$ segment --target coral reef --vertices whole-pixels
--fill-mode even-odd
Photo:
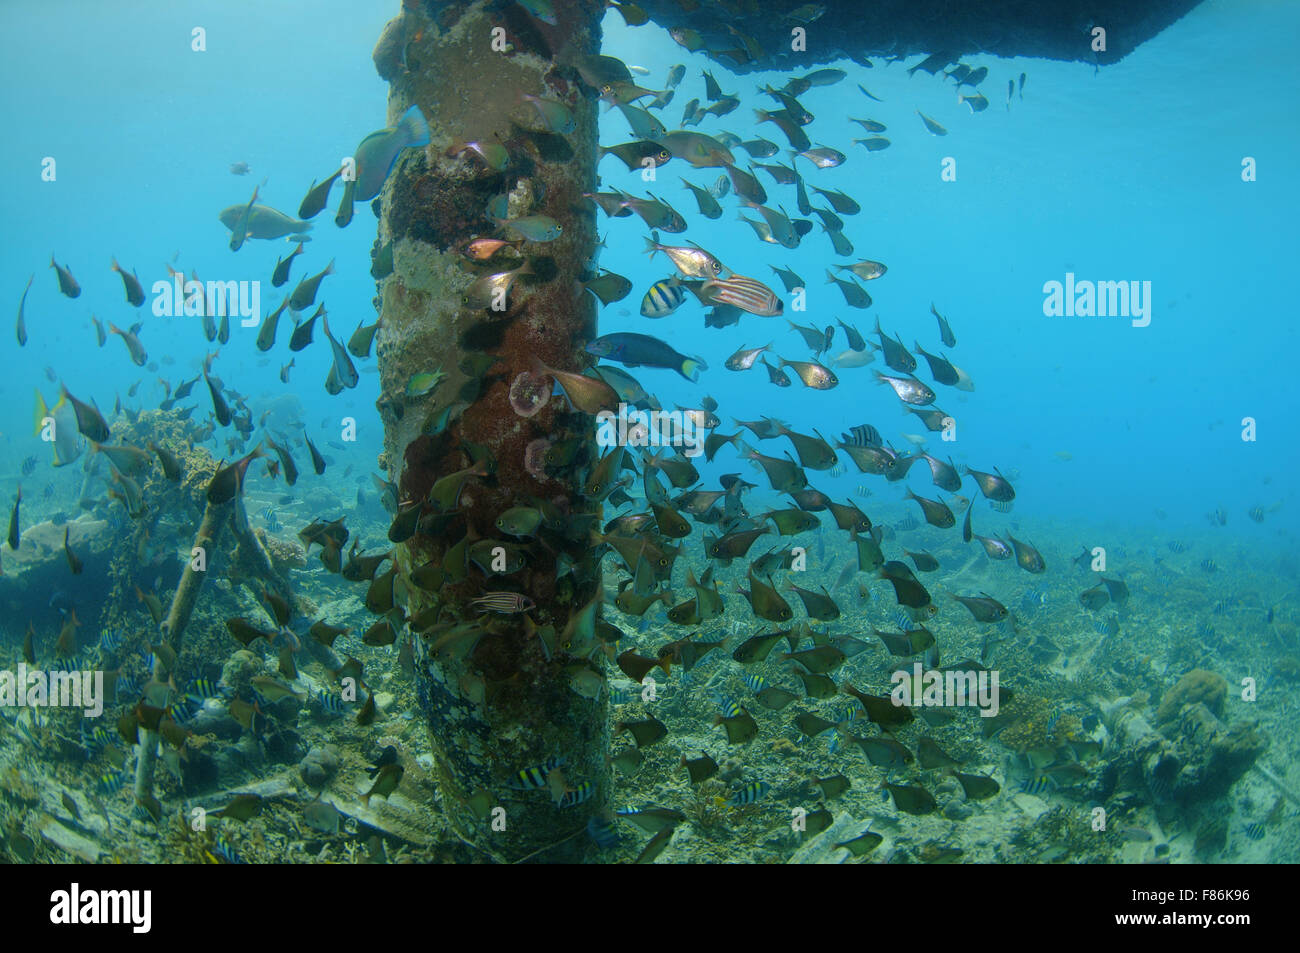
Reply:
[[[1227,683],[1220,675],[1204,669],[1194,669],[1183,676],[1162,698],[1156,713],[1156,723],[1161,726],[1176,717],[1185,705],[1203,703],[1215,717],[1222,717],[1227,691]]]

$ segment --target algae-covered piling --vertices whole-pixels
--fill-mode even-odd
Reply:
[[[394,271],[379,283],[381,329],[377,339],[387,469],[406,505],[426,501],[436,480],[478,464],[487,475],[470,477],[453,508],[424,506],[417,532],[397,547],[404,584],[419,566],[438,566],[447,576],[436,589],[407,584],[409,616],[435,618],[422,633],[416,677],[433,749],[442,810],[461,837],[499,861],[523,859],[581,829],[608,796],[606,704],[571,690],[565,669],[579,661],[529,631],[557,632],[600,592],[598,563],[584,533],[567,532],[548,545],[520,544],[494,527],[499,514],[513,506],[540,500],[576,525],[595,508],[581,496],[579,480],[594,451],[591,418],[571,411],[559,397],[528,418],[511,409],[510,388],[537,358],[560,370],[582,371],[582,346],[595,335],[595,305],[578,284],[596,243],[594,215],[582,193],[595,190],[596,102],[579,87],[573,58],[598,52],[601,3],[556,2],[554,27],[528,16],[515,4],[497,13],[478,5],[445,9],[436,20],[409,6],[388,28],[375,57],[381,75],[391,79],[389,122],[415,103],[429,122],[431,145],[400,160],[378,200],[380,246],[393,241]],[[518,257],[479,265],[466,259],[464,245],[475,237],[512,237],[500,220],[546,215],[562,229],[554,241],[521,243],[517,252],[529,264],[496,310],[476,300],[471,285],[485,275],[521,267]],[[552,791],[514,789],[510,778],[551,758],[565,760]],[[535,605],[526,615],[482,612],[470,600],[501,591],[524,595]],[[574,119],[571,131],[548,130],[525,95],[561,103]],[[560,470],[540,464],[546,447],[561,441],[577,444],[576,465]],[[413,375],[437,370],[446,376],[431,393],[412,399],[406,389]],[[575,837],[537,856],[544,861],[571,859],[585,851],[586,837]],[[482,160],[467,141],[504,146],[510,158],[504,169]],[[575,789],[586,781],[595,794],[579,804],[560,806],[563,783]],[[468,624],[470,636],[440,640],[452,626]],[[466,550],[478,541],[488,560],[467,558]],[[493,554],[510,569],[492,567]]]

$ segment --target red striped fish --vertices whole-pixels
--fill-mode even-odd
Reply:
[[[706,281],[701,288],[702,295],[717,303],[729,304],[745,312],[760,316],[780,316],[783,311],[783,305],[771,289],[755,279],[734,273],[730,278]]]
[[[494,612],[506,614],[516,614],[526,612],[533,608],[535,604],[528,596],[519,593],[504,591],[488,592],[471,600],[470,604],[482,612]]]

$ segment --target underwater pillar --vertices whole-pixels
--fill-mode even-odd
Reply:
[[[512,409],[511,386],[536,358],[559,370],[580,371],[590,363],[582,348],[595,335],[596,305],[578,284],[596,241],[594,211],[582,194],[595,190],[597,103],[580,90],[573,58],[598,52],[603,2],[553,0],[555,25],[537,21],[518,4],[439,5],[410,3],[386,28],[374,55],[379,74],[390,81],[388,125],[415,103],[430,125],[430,146],[401,156],[376,204],[379,247],[393,240],[394,272],[379,282],[378,355],[386,449],[381,459],[404,507],[425,500],[415,536],[396,535],[396,561],[416,644],[415,680],[432,747],[441,813],[459,838],[496,861],[574,861],[587,851],[586,823],[609,795],[607,692],[592,700],[571,689],[572,666],[584,664],[554,645],[572,615],[600,594],[599,561],[589,550],[587,525],[575,516],[597,510],[579,491],[595,452],[593,418],[574,412],[557,396],[528,418]],[[462,250],[475,237],[512,237],[486,216],[490,201],[508,194],[508,219],[544,214],[563,226],[559,239],[519,246],[532,274],[515,282],[502,312],[465,300],[472,281],[523,264],[507,250],[488,263],[470,262]],[[502,511],[542,500],[563,517],[541,540],[508,536],[494,526]],[[469,478],[451,511],[427,503],[434,482],[484,460],[489,475]],[[548,131],[524,93],[563,102],[575,117],[571,132]],[[524,594],[536,605],[524,615],[481,611],[470,602],[492,591]],[[511,784],[521,771],[563,757],[562,778],[530,791]],[[452,146],[472,141],[506,146],[510,165],[498,172],[471,150],[449,155]],[[548,472],[541,463],[547,446],[560,441],[580,445],[573,466]],[[494,575],[481,566],[497,543],[524,566]],[[430,395],[407,396],[411,376],[440,370],[446,376]],[[579,803],[560,807],[565,785],[591,795]]]
[[[159,643],[165,644],[179,657],[185,631],[208,573],[194,568],[194,562],[186,563],[167,613],[159,627]],[[139,745],[134,782],[134,795],[137,803],[146,804],[152,799],[153,776],[159,740],[159,732],[142,727],[138,729]],[[209,558],[214,552],[222,531],[229,521],[234,507],[233,503],[216,504],[207,502],[193,546],[203,549]],[[170,676],[163,661],[156,653],[151,675],[153,679],[165,682]]]

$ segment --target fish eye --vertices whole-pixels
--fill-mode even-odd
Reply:
[[[659,566],[664,566],[668,565],[668,561],[666,557],[661,557],[659,561]]]

